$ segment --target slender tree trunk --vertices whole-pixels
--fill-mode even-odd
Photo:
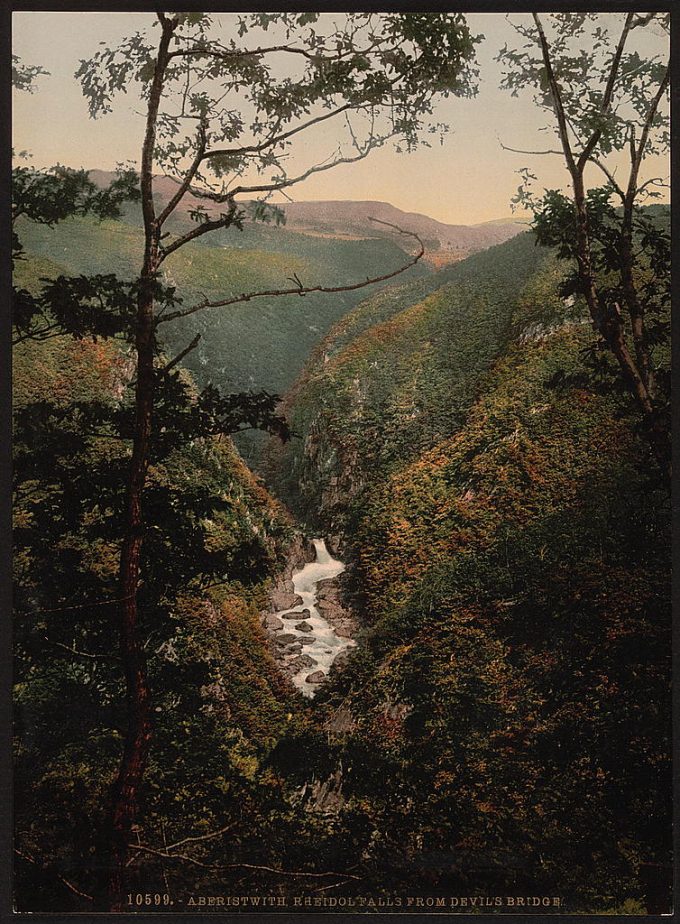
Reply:
[[[592,262],[583,172],[575,168],[572,172],[576,217],[577,257],[580,277],[586,302],[596,327],[616,359],[626,382],[635,399],[642,414],[645,429],[651,448],[666,481],[670,485],[671,471],[670,443],[664,422],[660,416],[650,389],[649,366],[645,363],[641,366],[631,352],[626,339],[623,317],[615,305],[605,307],[599,299]],[[634,288],[631,263],[629,267],[631,294],[637,304],[637,295]],[[644,351],[644,345],[634,337],[635,349]],[[638,330],[642,317],[637,317]]]
[[[577,160],[571,147],[568,125],[559,85],[554,72],[549,46],[539,15],[533,13],[541,47],[543,60],[554,104],[560,141],[573,185],[577,244],[577,260],[583,292],[594,324],[618,362],[625,381],[640,409],[650,446],[669,488],[671,480],[671,444],[665,423],[654,400],[652,369],[645,363],[644,318],[634,307],[633,329],[636,357],[631,353],[627,343],[623,319],[616,305],[604,306],[599,297],[592,260],[583,171],[601,136],[601,129],[596,128]],[[637,176],[651,124],[669,79],[667,70],[648,112],[642,137],[636,151],[627,193],[627,203],[631,209],[636,190]],[[628,14],[612,63],[601,110],[603,116],[610,108],[614,86],[626,40],[632,26],[632,14]],[[632,273],[632,236],[629,258],[631,293],[639,309]],[[640,349],[643,355],[640,363]],[[639,340],[634,335],[641,334]]]
[[[137,339],[137,372],[135,436],[129,478],[125,532],[120,561],[120,651],[126,679],[127,733],[119,773],[113,788],[110,824],[109,876],[107,886],[107,908],[113,911],[122,910],[121,902],[124,889],[124,872],[132,828],[137,816],[139,790],[146,767],[152,734],[150,714],[151,694],[147,678],[144,652],[139,638],[137,593],[143,532],[142,498],[148,468],[154,391],[153,348],[153,299],[144,294],[140,297]]]
[[[646,386],[651,400],[655,399],[655,377],[648,346],[646,340],[644,310],[640,302],[635,284],[633,272],[634,259],[633,254],[633,236],[632,217],[633,203],[626,197],[624,204],[624,210],[620,251],[621,267],[620,274],[624,296],[631,320],[631,326],[637,361],[641,376]]]
[[[127,728],[123,753],[117,778],[112,788],[111,803],[103,838],[105,884],[100,893],[100,904],[109,911],[123,911],[125,872],[132,829],[137,818],[139,794],[147,764],[152,735],[151,712],[151,692],[148,682],[144,652],[139,633],[138,590],[144,526],[143,511],[143,496],[150,459],[154,398],[154,360],[155,342],[154,285],[159,262],[159,233],[153,198],[153,160],[158,112],[167,65],[169,45],[176,23],[159,13],[162,30],[149,98],[140,176],[145,234],[145,248],[137,308],[135,339],[137,357],[133,448],[128,478],[125,521],[119,571],[120,593],[120,650],[126,681]]]

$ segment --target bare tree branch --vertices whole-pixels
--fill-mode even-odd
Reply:
[[[91,660],[119,660],[118,656],[111,654],[95,654],[78,650],[62,643],[50,640],[45,636],[43,636],[45,642],[54,647],[60,648],[74,656]]]
[[[502,142],[499,136],[497,134],[497,138],[502,149],[514,153],[530,155],[554,155],[563,156],[563,152],[555,149],[539,150],[541,151],[531,150],[517,149],[506,145]]]
[[[178,354],[159,371],[163,374],[166,374],[182,360],[189,353],[197,347],[202,335],[198,332],[196,335],[186,348]]]
[[[233,824],[229,824],[218,830],[204,835],[194,836],[190,836],[182,839],[167,846],[166,849],[171,850],[190,842],[199,842],[213,839],[229,831],[233,826]]]
[[[349,880],[361,880],[362,877],[344,872],[327,871],[322,873],[297,870],[288,870],[262,865],[240,862],[225,864],[207,864],[187,855],[169,853],[170,848],[163,851],[139,844],[128,844],[128,848],[135,851],[148,853],[166,859],[183,861],[201,868],[216,871],[232,869],[242,869],[267,872],[296,878],[324,878],[329,876],[340,877]]]
[[[418,262],[424,254],[425,250],[422,240],[415,232],[403,230],[396,225],[375,218],[369,217],[371,221],[390,227],[402,234],[414,238],[418,243],[420,248],[418,253],[407,263],[398,269],[389,273],[367,279],[360,282],[335,287],[317,286],[305,287],[299,281],[295,288],[266,290],[257,292],[245,293],[226,299],[212,302],[207,299],[187,309],[175,311],[158,319],[157,324],[184,317],[209,308],[225,307],[230,305],[249,301],[254,298],[296,295],[303,296],[314,292],[329,293],[343,292],[356,290],[378,282],[382,282],[397,276]]]
[[[238,186],[231,190],[230,195],[234,196],[245,193],[277,191],[294,185],[305,180],[311,175],[331,169],[341,164],[355,163],[364,159],[373,149],[392,137],[394,132],[389,135],[371,140],[365,149],[355,156],[349,157],[339,157],[325,164],[316,165],[295,177],[268,184],[249,186]]]
[[[654,186],[669,189],[671,188],[671,184],[665,181],[664,177],[654,177],[649,179],[640,185],[637,189],[637,193],[642,192],[648,186]]]
[[[93,897],[79,889],[76,885],[59,874],[51,870],[46,864],[42,863],[20,849],[16,848],[14,850],[16,855],[45,871],[52,873],[56,878],[72,892],[79,897],[89,901],[93,901]]]
[[[122,602],[128,599],[127,597],[120,597],[120,598],[96,600],[81,604],[66,605],[50,608],[43,608],[31,609],[30,612],[34,614],[43,613],[48,613],[75,610],[90,608],[96,606],[104,606]]]

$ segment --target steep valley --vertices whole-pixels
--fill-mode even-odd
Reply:
[[[565,910],[644,909],[646,868],[666,870],[669,854],[669,502],[625,395],[583,378],[583,358],[593,334],[581,301],[559,294],[565,266],[529,234],[502,231],[494,244],[437,271],[419,266],[389,286],[341,296],[255,302],[171,327],[163,346],[170,357],[202,332],[179,377],[193,391],[212,380],[226,392],[264,388],[280,394],[293,436],[286,444],[260,434],[195,441],[150,470],[145,566],[162,593],[142,597],[155,726],[139,842],[155,844],[134,868],[140,889],[213,890],[216,868],[235,893],[290,897],[307,888],[342,898],[354,895],[559,895]],[[114,488],[127,456],[118,442],[77,430],[89,406],[122,408],[131,377],[128,350],[103,341],[59,339],[17,347],[14,372],[19,467],[25,481],[16,513],[18,533],[22,652],[46,644],[55,657],[18,675],[20,720],[18,782],[25,810],[16,820],[27,855],[48,846],[67,866],[92,818],[99,819],[121,741],[122,689],[112,612],[91,603],[114,596],[120,497]],[[398,266],[405,254],[388,238],[362,239],[366,210],[350,209],[330,226],[325,210],[298,203],[289,229],[247,227],[237,242],[188,246],[167,277],[182,283],[185,299],[276,285],[286,274],[339,283]],[[30,289],[58,272],[133,273],[141,235],[132,211],[122,223],[69,219],[54,233],[46,227],[21,228],[29,257],[17,270],[17,283]],[[100,523],[75,508],[59,544],[49,542],[50,500],[65,485],[77,491],[84,470],[98,478]],[[62,403],[58,465],[46,473],[42,449],[54,423],[45,408],[48,400]],[[21,901],[38,909],[51,894],[26,865],[19,873]],[[188,838],[194,865],[169,867],[161,845]],[[56,577],[65,561],[77,576],[73,590],[60,592]],[[60,808],[36,818],[31,809],[34,794]],[[62,702],[79,704],[65,718]]]
[[[623,893],[647,900],[640,869],[656,868],[655,890],[667,888],[669,768],[669,641],[669,544],[667,495],[637,427],[631,406],[621,394],[583,379],[581,363],[593,333],[581,302],[558,294],[564,266],[526,234],[427,278],[372,295],[341,320],[321,342],[284,402],[298,439],[269,447],[265,468],[272,485],[311,529],[330,538],[347,564],[346,592],[359,626],[358,647],[318,698],[313,723],[329,737],[316,740],[337,799],[338,823],[366,832],[362,845],[364,879],[372,890],[398,891],[405,876],[413,892],[453,894],[471,884],[490,895],[559,890],[568,906],[596,909],[613,881]],[[332,863],[338,840],[332,840],[326,862]]]

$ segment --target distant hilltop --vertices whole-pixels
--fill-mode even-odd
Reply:
[[[371,201],[326,200],[316,201],[284,202],[279,204],[286,216],[286,228],[291,231],[316,236],[362,239],[375,237],[394,236],[393,232],[369,219],[373,218],[396,225],[405,231],[414,231],[424,241],[427,261],[437,265],[443,265],[463,258],[469,254],[502,243],[524,230],[526,223],[512,218],[505,218],[474,225],[447,224],[420,213],[404,211],[387,202]],[[168,177],[157,177],[154,185],[157,202],[161,205],[168,201],[177,188],[176,182]],[[177,211],[184,216],[199,205],[211,211],[220,207],[212,206],[209,201],[187,194]],[[92,169],[89,177],[99,185],[107,185],[113,177],[113,173]]]
[[[523,230],[523,224],[512,219],[475,225],[462,225],[445,224],[423,214],[404,211],[388,203],[379,201],[358,201],[331,200],[287,203],[284,208],[289,228],[318,233],[334,233],[365,237],[383,233],[379,226],[369,220],[373,218],[398,225],[401,229],[415,232],[424,240],[428,250],[459,251],[470,252],[484,249],[507,240]]]

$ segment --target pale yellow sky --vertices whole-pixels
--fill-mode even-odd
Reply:
[[[510,215],[510,201],[519,183],[515,171],[526,164],[539,178],[539,187],[558,187],[567,180],[560,158],[513,154],[501,149],[499,138],[509,146],[534,150],[553,146],[548,133],[538,131],[545,123],[546,114],[533,106],[528,94],[515,98],[498,88],[500,67],[493,59],[504,43],[516,44],[517,38],[504,14],[472,14],[468,18],[472,32],[486,35],[477,53],[480,70],[480,92],[472,99],[451,99],[438,102],[434,119],[451,124],[452,131],[441,146],[436,138],[431,148],[421,148],[413,154],[396,154],[390,146],[372,152],[366,160],[317,175],[289,192],[299,202],[320,199],[383,200],[407,211],[417,211],[448,223],[477,223]],[[36,166],[47,166],[57,162],[76,167],[111,169],[119,162],[138,162],[143,134],[142,102],[131,93],[114,99],[113,114],[91,121],[79,84],[73,76],[80,60],[98,51],[100,41],[112,46],[133,32],[148,30],[156,17],[150,13],[31,13],[13,14],[13,48],[25,64],[41,64],[51,75],[40,79],[35,94],[15,93],[13,124],[15,151],[28,150]],[[327,157],[338,143],[331,130],[327,127],[306,139],[304,146],[295,153],[294,166],[306,167]],[[667,39],[651,35],[645,37],[646,50],[667,56]],[[667,159],[649,158],[646,175],[668,176]],[[218,23],[228,36],[234,24],[234,14],[219,14]]]

